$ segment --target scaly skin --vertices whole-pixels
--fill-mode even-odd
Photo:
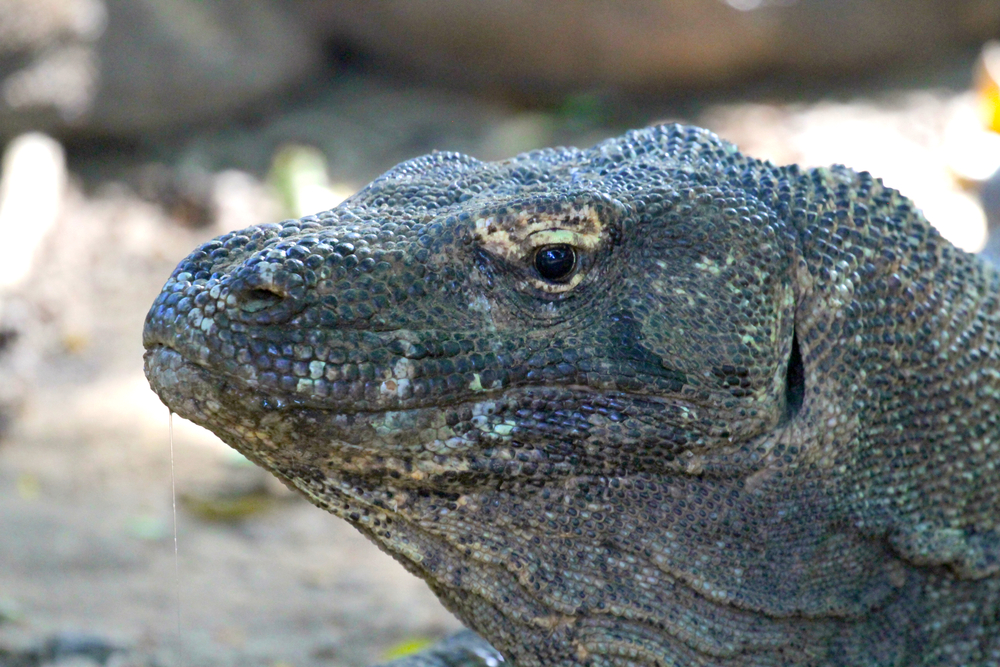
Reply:
[[[200,424],[328,510],[348,521],[429,584],[448,607],[519,667],[634,665],[983,665],[1000,663],[1000,380],[997,273],[942,239],[906,199],[870,175],[838,167],[810,170],[755,161],[703,129],[662,125],[583,149],[542,150],[494,164],[440,152],[401,164],[331,212],[228,234],[201,247],[179,265],[150,311],[144,332],[147,377],[173,411]]]

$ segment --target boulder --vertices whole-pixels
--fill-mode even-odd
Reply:
[[[264,0],[0,0],[0,139],[27,130],[41,130],[63,136],[72,134],[130,136],[207,120],[220,121],[292,87],[317,70],[324,59],[321,44],[281,3]]]
[[[376,12],[370,4],[344,0],[291,0],[309,25],[328,34],[347,54],[354,50],[420,78],[477,87],[499,88],[534,95],[550,95],[586,88],[664,89],[673,86],[730,83],[750,75],[777,70],[804,74],[856,72],[884,66],[889,61],[928,61],[950,47],[977,42],[996,34],[1000,25],[1000,3],[990,0],[633,0],[618,3],[599,0],[435,0],[380,3]]]

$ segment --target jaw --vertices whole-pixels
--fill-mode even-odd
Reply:
[[[145,373],[155,392],[171,411],[215,433],[219,438],[305,496],[313,504],[345,520],[419,576],[428,576],[415,565],[424,559],[423,549],[417,546],[430,542],[409,516],[413,492],[410,486],[426,475],[426,466],[361,445],[384,416],[377,414],[340,414],[279,402],[189,360],[171,348],[156,345],[145,352]],[[431,409],[407,410],[412,424],[433,420]]]
[[[247,457],[300,489],[318,505],[327,506],[298,483],[298,478],[355,479],[355,488],[386,488],[469,493],[507,483],[559,484],[558,480],[573,477],[627,475],[637,473],[700,474],[706,465],[727,467],[728,454],[748,441],[741,430],[758,431],[760,423],[740,424],[741,419],[678,397],[658,397],[573,385],[546,387],[524,386],[480,392],[433,405],[394,406],[375,411],[276,393],[201,362],[168,344],[152,342],[145,353],[145,373],[155,392],[172,411],[206,428]]]
[[[250,459],[284,478],[292,480],[294,471],[314,470],[330,476],[389,477],[405,485],[409,481],[416,482],[432,474],[467,472],[459,462],[444,466],[434,451],[435,445],[448,446],[441,441],[454,433],[446,425],[440,408],[417,408],[376,412],[350,412],[326,409],[265,393],[243,382],[189,360],[179,352],[167,346],[153,346],[145,352],[145,373],[153,389],[171,411],[211,431]]]
[[[740,486],[699,476],[674,475],[607,478],[582,476],[579,470],[544,471],[544,489],[509,478],[500,470],[476,467],[475,442],[460,454],[432,453],[427,446],[450,431],[444,413],[463,405],[371,413],[342,413],[278,401],[190,360],[169,347],[155,346],[146,352],[146,373],[155,391],[174,412],[212,430],[229,444],[286,481],[320,507],[344,519],[429,584],[462,619],[487,636],[498,636],[497,619],[504,618],[541,644],[550,643],[552,656],[569,644],[599,652],[610,641],[606,626],[616,606],[593,607],[604,592],[586,587],[599,564],[633,559],[656,585],[634,588],[630,579],[621,580],[619,594],[654,610],[626,622],[639,635],[649,632],[655,620],[687,609],[699,623],[716,624],[721,617],[729,620],[710,638],[687,632],[685,624],[667,628],[656,653],[725,658],[743,642],[756,651],[766,648],[765,638],[729,636],[726,627],[758,622],[761,610],[768,615],[768,630],[806,637],[815,629],[820,638],[835,626],[824,621],[800,626],[800,614],[821,617],[833,610],[841,617],[862,614],[892,594],[892,586],[876,586],[877,600],[818,600],[819,608],[803,608],[803,600],[779,590],[791,603],[777,605],[771,594],[744,600],[706,596],[700,562],[727,557],[714,546],[727,535],[708,535],[687,544],[691,563],[675,536],[697,533],[697,522],[686,525],[685,513],[658,509],[657,519],[640,534],[624,535],[631,518],[621,507],[644,508],[656,486],[658,506],[676,500],[670,489],[684,487],[691,498],[731,497]],[[575,538],[579,516],[601,514],[611,519],[596,548],[586,537]],[[799,568],[809,559],[792,544],[789,562],[756,562],[751,572]],[[713,578],[711,590],[730,593],[758,588],[748,575],[737,581]],[[572,580],[580,585],[570,603],[554,582]],[[765,516],[768,500],[764,496],[752,511],[736,512],[733,517]],[[750,554],[739,552],[720,572],[734,572]],[[720,520],[710,526],[722,530],[731,510],[719,505]],[[739,504],[757,502],[752,494],[734,496]],[[874,549],[874,544],[852,544],[854,550]],[[553,538],[544,544],[534,540],[544,532]],[[881,570],[867,575],[876,580],[887,578]],[[845,567],[845,576],[857,578],[858,573]],[[765,575],[761,590],[775,581]],[[665,545],[678,555],[663,555]],[[534,576],[524,569],[529,562]]]

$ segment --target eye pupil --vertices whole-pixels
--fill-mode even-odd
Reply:
[[[566,278],[572,273],[576,262],[576,254],[571,246],[564,244],[544,246],[536,252],[534,260],[535,267],[541,277],[549,281],[557,282]]]

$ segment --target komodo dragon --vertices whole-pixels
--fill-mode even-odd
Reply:
[[[587,149],[545,149],[491,164],[455,153],[435,153],[398,165],[332,211],[226,234],[201,246],[179,264],[148,314],[144,331],[146,374],[161,399],[176,413],[204,426],[322,507],[342,517],[427,583],[447,607],[518,667],[641,665],[969,665],[1000,665],[1000,275],[941,238],[911,202],[870,175],[840,167],[810,169],[759,162],[703,129],[667,124],[629,133]]]

